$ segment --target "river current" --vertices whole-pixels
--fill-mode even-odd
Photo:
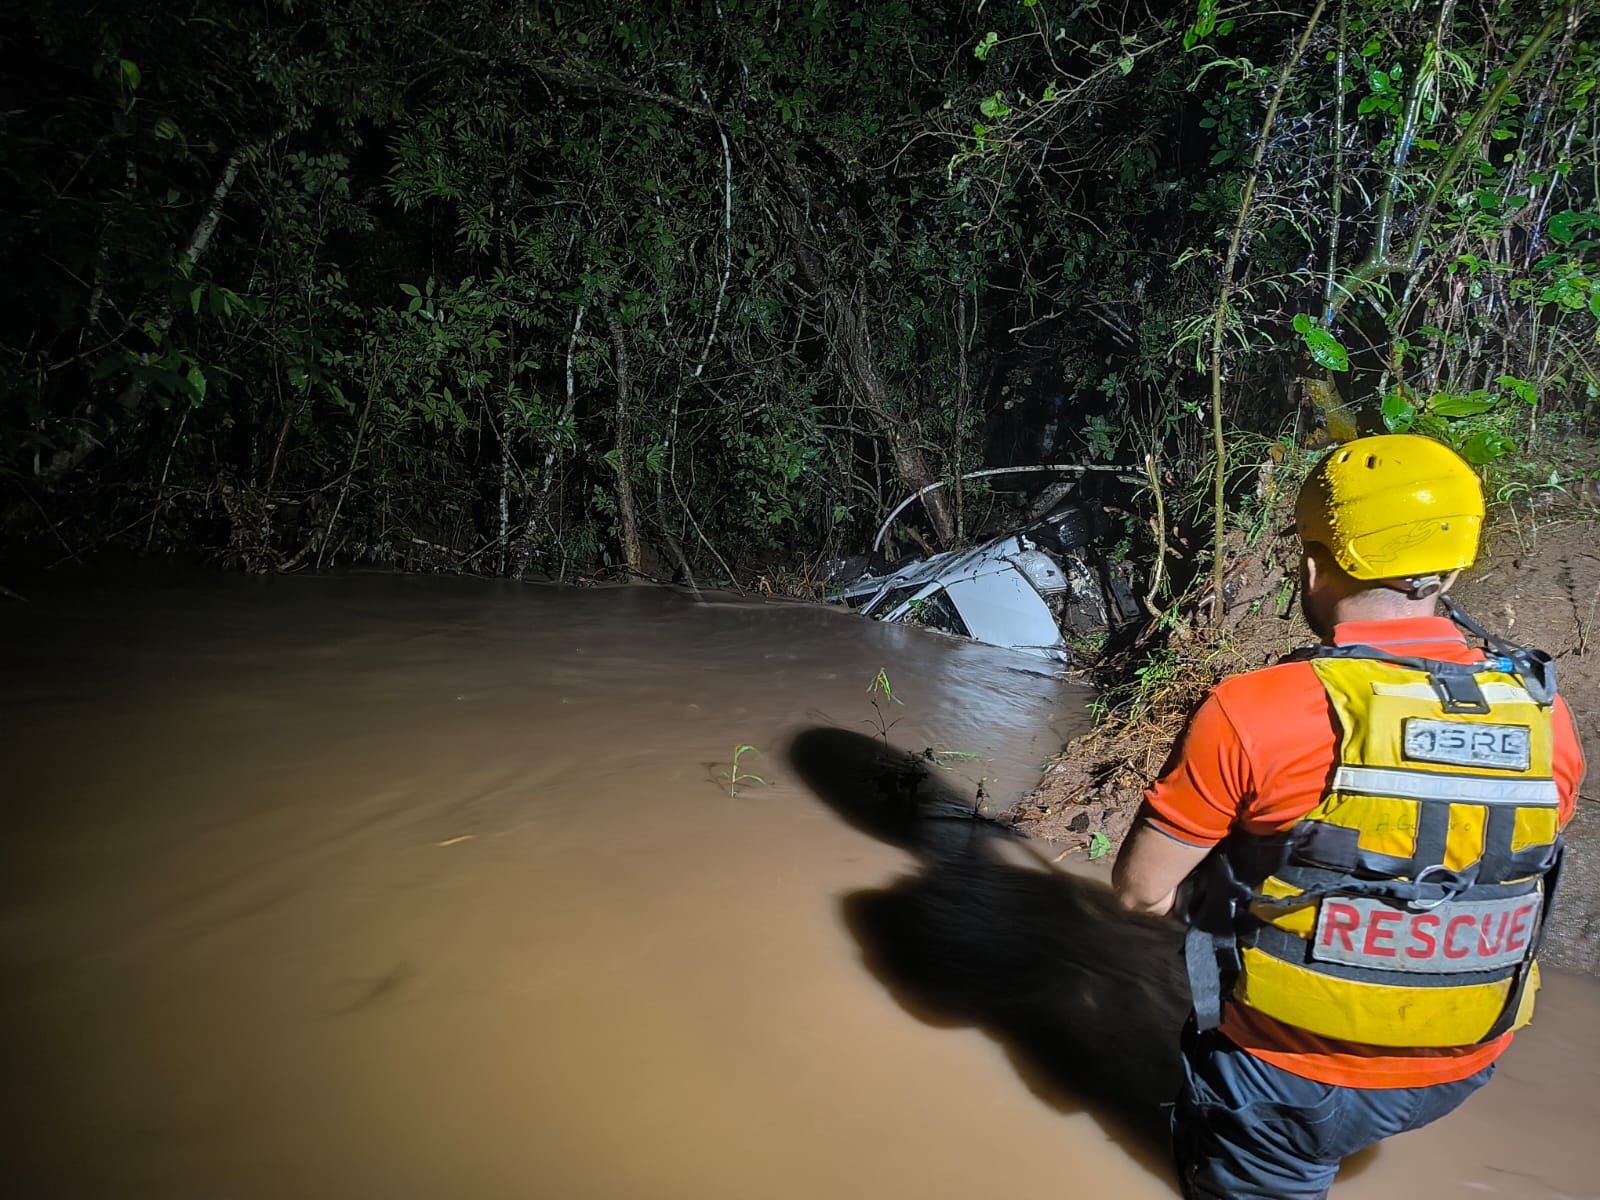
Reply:
[[[0,1019],[6,1045],[0,1147],[5,1197],[152,1198],[541,1197],[602,1200],[1175,1197],[1161,1145],[1085,1094],[1043,1082],[1018,1040],[940,1008],[887,973],[860,914],[942,857],[853,807],[851,775],[829,788],[826,758],[886,744],[911,753],[949,803],[941,829],[958,828],[966,804],[997,811],[1029,789],[1045,760],[1087,724],[1086,695],[1012,654],[816,607],[637,588],[579,590],[433,578],[352,575],[255,580],[212,576],[51,584],[0,610],[5,779],[0,785]],[[1535,1025],[1519,1037],[1492,1084],[1451,1118],[1349,1164],[1335,1197],[1600,1197],[1600,1153],[1588,1124],[1600,1042],[1600,986],[1550,972]],[[1105,872],[1018,844],[1002,852],[1032,879],[1097,895]],[[1092,1008],[1126,985],[1049,980]],[[1071,971],[1127,970],[1128,956],[1097,951]],[[1020,889],[1003,942],[1038,915]],[[1014,961],[977,982],[1010,989]],[[1135,1075],[1139,1042],[1117,1048]],[[869,689],[882,669],[894,698]]]

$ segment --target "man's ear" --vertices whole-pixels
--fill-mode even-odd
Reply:
[[[1318,557],[1309,546],[1302,545],[1301,552],[1301,558],[1304,588],[1307,593],[1311,592],[1317,584],[1319,576],[1319,566]]]

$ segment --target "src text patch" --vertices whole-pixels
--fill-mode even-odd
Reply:
[[[1404,721],[1403,756],[1407,760],[1454,765],[1526,771],[1530,765],[1531,730],[1527,726],[1453,721],[1428,718],[1409,718]]]
[[[1497,900],[1448,902],[1428,911],[1414,911],[1373,898],[1331,896],[1322,900],[1312,947],[1312,958],[1383,970],[1430,973],[1486,970],[1515,964],[1526,956],[1537,926],[1544,897],[1536,892]]]

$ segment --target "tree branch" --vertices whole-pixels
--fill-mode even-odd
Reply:
[[[1215,466],[1213,505],[1213,588],[1215,599],[1212,621],[1221,623],[1223,609],[1223,544],[1225,533],[1225,484],[1226,450],[1222,412],[1222,368],[1224,331],[1236,266],[1265,152],[1282,95],[1295,68],[1298,64],[1328,0],[1318,0],[1291,57],[1281,72],[1266,112],[1241,200],[1238,216],[1225,260],[1213,328],[1211,354],[1212,432]]]
[[[607,92],[643,100],[714,121],[719,119],[708,103],[704,106],[661,92],[641,87],[613,77],[592,72],[573,70],[518,53],[498,54],[456,46],[431,30],[426,35],[441,48],[453,56],[489,63],[507,63],[533,72],[547,83],[570,90]]]

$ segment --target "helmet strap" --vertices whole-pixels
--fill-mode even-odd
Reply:
[[[1423,600],[1442,595],[1454,582],[1459,572],[1451,572],[1447,574],[1435,574],[1389,579],[1379,581],[1382,586],[1401,593],[1411,600]]]
[[[1397,583],[1397,590],[1403,590],[1410,599],[1421,600],[1443,595],[1455,581],[1460,571],[1453,571],[1445,574],[1432,574],[1414,577],[1399,582],[1406,586],[1400,587]]]

